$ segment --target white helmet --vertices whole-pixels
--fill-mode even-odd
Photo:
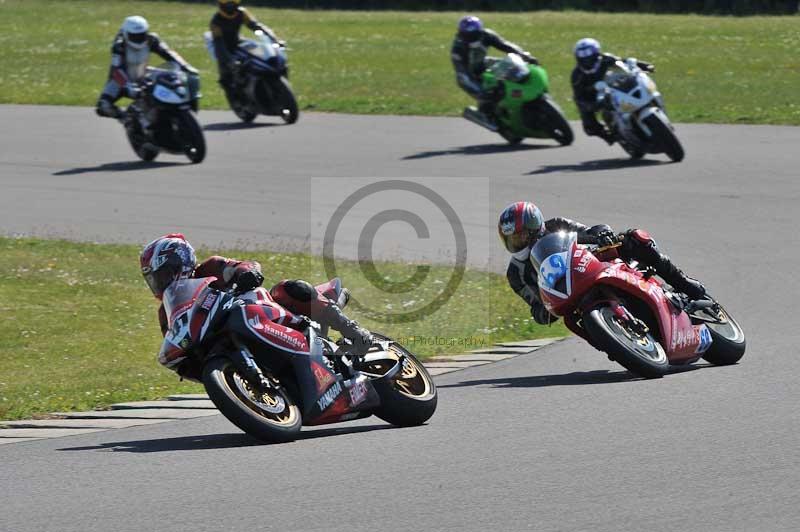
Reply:
[[[125,19],[121,28],[121,29],[126,45],[134,49],[141,49],[146,45],[147,37],[147,33],[149,29],[149,25],[146,19],[141,16],[130,16]]]
[[[601,61],[601,45],[596,39],[590,38],[581,38],[576,44],[574,48],[574,54],[578,65],[581,70],[586,73],[595,73],[599,68]]]

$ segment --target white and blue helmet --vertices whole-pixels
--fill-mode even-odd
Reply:
[[[582,38],[575,44],[574,53],[578,66],[584,73],[592,73],[596,72],[600,65],[601,59],[601,45],[595,38]]]

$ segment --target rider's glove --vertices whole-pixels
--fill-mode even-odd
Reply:
[[[530,64],[536,65],[540,64],[537,58],[527,52],[524,52],[521,56],[524,61]]]
[[[543,304],[538,302],[534,302],[530,309],[531,315],[538,324],[547,325],[557,321],[558,317],[550,313]]]
[[[237,276],[235,280],[238,290],[245,292],[253,289],[261,285],[264,279],[263,275],[259,272],[255,270],[249,270],[241,273]]]
[[[644,68],[642,69],[648,72],[655,72],[655,65],[651,64],[644,64],[643,66]]]
[[[619,239],[612,230],[601,231],[597,236],[597,245],[602,248],[603,247],[608,247],[618,243]]]
[[[128,82],[126,85],[125,90],[129,98],[133,99],[137,99],[141,93],[141,89],[136,83],[132,82]]]

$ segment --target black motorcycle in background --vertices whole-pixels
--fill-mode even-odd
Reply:
[[[153,161],[161,151],[176,154],[184,154],[193,164],[202,162],[206,154],[206,146],[203,132],[193,113],[198,110],[199,90],[199,77],[195,75],[188,75],[175,64],[168,63],[157,68],[150,68],[138,85],[140,93],[122,114],[120,120],[125,127],[127,136],[132,148],[139,158],[145,161]]]
[[[226,92],[229,105],[239,119],[247,123],[251,122],[260,114],[271,116],[279,116],[288,124],[294,124],[300,116],[297,102],[288,79],[288,62],[285,45],[281,42],[276,42],[260,31],[255,31],[255,39],[242,39],[233,55],[235,62],[233,77],[233,90],[230,95]],[[204,36],[207,48],[213,60],[216,60],[213,40],[209,31]]]

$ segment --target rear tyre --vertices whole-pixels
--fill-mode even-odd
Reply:
[[[184,146],[183,151],[190,161],[195,164],[202,162],[206,154],[206,145],[202,129],[193,114],[189,112],[184,112],[176,117],[179,134]]]
[[[684,150],[671,125],[665,123],[659,113],[655,113],[645,118],[644,122],[651,131],[653,137],[653,141],[672,161],[677,162],[682,161],[685,155]]]
[[[138,131],[139,128],[138,123],[136,125],[126,126],[126,134],[129,142],[133,150],[140,159],[147,162],[153,161],[159,153],[159,149],[146,143],[143,134]]]
[[[436,409],[438,400],[437,390],[432,378],[420,361],[412,354],[394,341],[389,346],[389,352],[397,358],[370,362],[371,367],[365,367],[364,370],[370,373],[382,373],[393,367],[399,357],[404,356],[403,368],[391,379],[376,379],[372,382],[381,399],[381,407],[374,413],[381,419],[396,426],[405,427],[422,425],[433,415]],[[375,334],[377,338],[385,340],[388,338]]]
[[[597,346],[601,347],[611,358],[636,375],[646,378],[661,378],[670,367],[664,349],[649,332],[643,333],[631,330],[627,323],[619,320],[609,306],[602,306],[583,314],[583,325]]]
[[[730,365],[735,364],[743,357],[746,347],[746,341],[744,333],[738,323],[720,305],[718,310],[710,309],[698,310],[691,315],[694,323],[704,323],[710,332],[712,339],[712,344],[701,357],[713,365]]]
[[[251,123],[256,118],[257,114],[248,107],[242,105],[237,97],[230,93],[229,91],[225,90],[226,98],[231,109],[237,117],[245,123]]]
[[[544,119],[547,129],[547,133],[562,146],[570,145],[574,139],[574,134],[561,109],[556,102],[546,95],[543,98],[542,110],[544,115]]]
[[[237,372],[231,360],[224,357],[215,357],[208,362],[203,370],[203,383],[211,400],[224,416],[235,425],[252,436],[266,442],[287,442],[296,439],[301,430],[302,422],[300,410],[292,398],[283,387],[275,388],[266,393],[259,395]]]
[[[276,105],[279,110],[281,118],[288,124],[294,124],[299,119],[299,111],[297,102],[292,90],[291,85],[286,77],[281,77],[279,81],[274,86],[274,93],[276,100]]]

